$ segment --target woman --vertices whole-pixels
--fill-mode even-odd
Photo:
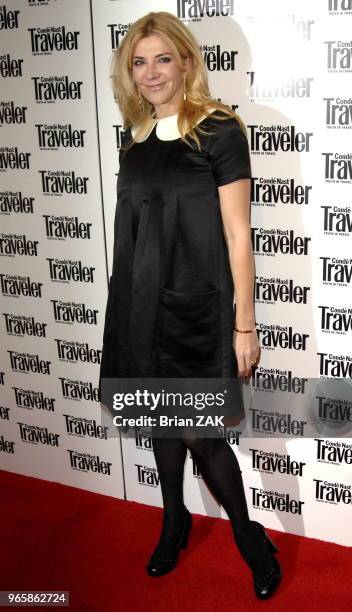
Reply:
[[[106,313],[100,381],[104,377],[243,377],[248,377],[260,353],[255,323],[253,299],[254,267],[249,224],[250,170],[248,143],[239,119],[231,109],[211,98],[203,59],[196,40],[180,20],[166,12],[153,12],[134,22],[113,59],[113,86],[126,130],[120,157],[112,271]],[[250,520],[238,461],[224,437],[199,437],[186,430],[177,438],[153,437],[153,449],[160,480],[164,509],[160,538],[146,567],[149,576],[162,576],[175,568],[180,550],[186,547],[192,523],[191,515],[183,503],[183,471],[187,448],[191,451],[207,484],[229,516],[236,545],[252,572],[255,592],[260,599],[266,599],[274,593],[281,579],[281,568],[274,554],[277,550],[260,523]],[[235,288],[236,308],[232,303]]]

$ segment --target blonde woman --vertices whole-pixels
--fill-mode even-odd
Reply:
[[[134,22],[113,58],[113,83],[115,95],[124,120],[125,136],[121,149],[114,234],[113,265],[106,311],[100,381],[104,377],[143,377],[192,378],[247,377],[258,360],[260,351],[255,324],[253,297],[254,269],[249,217],[250,195],[250,163],[247,139],[238,116],[228,107],[212,99],[209,92],[205,65],[196,40],[181,20],[166,12],[153,12]],[[224,437],[200,437],[185,431],[178,437],[153,437],[153,450],[159,475],[164,509],[160,537],[147,565],[147,573],[153,577],[164,575],[176,567],[180,549],[186,548],[193,518],[183,502],[183,471],[187,448],[191,451],[208,486],[228,514],[236,544],[252,573],[257,597],[264,600],[274,594],[283,574],[275,554],[277,550],[261,524],[249,518],[242,478],[237,458]]]

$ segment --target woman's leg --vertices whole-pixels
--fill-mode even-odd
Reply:
[[[179,540],[180,534],[180,529],[184,523],[185,512],[183,494],[183,483],[184,465],[187,452],[187,448],[181,438],[153,438],[153,449],[158,472],[164,507],[163,522],[158,546],[158,550],[163,551],[174,548]]]
[[[243,558],[249,565],[256,576],[263,576],[273,567],[272,555],[267,546],[261,542],[257,543],[258,537],[253,525],[250,521],[241,472],[238,460],[227,442],[223,437],[215,438],[198,438],[189,431],[185,430],[183,437],[185,443],[192,453],[207,484],[212,492],[229,516],[235,541]]]
[[[248,527],[249,517],[242,477],[240,467],[236,456],[225,439],[221,437],[215,438],[201,438],[193,436],[185,431],[184,436],[184,442],[191,451],[208,486],[218,501],[224,508],[229,517],[234,534],[240,530]]]

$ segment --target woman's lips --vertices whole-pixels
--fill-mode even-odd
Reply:
[[[159,84],[150,86],[149,85],[149,89],[153,91],[157,91],[161,89],[164,85],[164,83]]]

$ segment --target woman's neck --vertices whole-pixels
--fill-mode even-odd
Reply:
[[[166,118],[177,115],[179,111],[178,108],[170,108],[168,109],[160,109],[154,110],[154,114],[153,115],[155,119],[161,119]]]
[[[174,113],[172,114],[163,116],[159,117],[161,116],[158,117],[154,115],[154,118],[158,121],[164,119],[170,118],[172,117],[176,117],[178,113]]]

